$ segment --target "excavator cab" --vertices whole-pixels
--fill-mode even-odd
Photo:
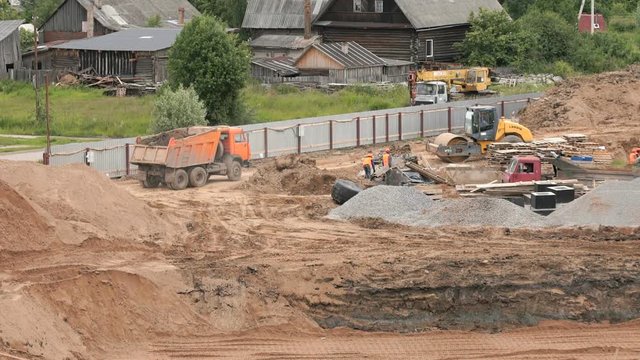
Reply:
[[[465,117],[465,135],[469,136],[477,141],[495,141],[498,122],[496,108],[491,106],[476,106],[468,108]]]

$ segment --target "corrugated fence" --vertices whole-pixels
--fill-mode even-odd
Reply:
[[[462,130],[466,108],[475,105],[495,105],[499,115],[508,117],[524,108],[532,101],[538,98],[542,94],[525,94],[505,97],[482,98],[437,105],[411,107],[275,122],[242,126],[248,135],[253,159],[270,157],[293,153],[302,153],[377,144],[400,140],[406,140],[437,135],[446,131],[458,132]],[[135,138],[127,138],[85,143],[81,143],[53,146],[50,160],[50,164],[55,166],[76,163],[84,163],[114,178],[132,174],[136,171],[135,165],[129,164],[129,144],[135,143]]]

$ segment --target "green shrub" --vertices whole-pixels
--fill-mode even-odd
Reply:
[[[206,125],[206,110],[203,102],[199,100],[198,96],[193,88],[184,88],[180,85],[175,91],[168,89],[164,89],[156,99],[154,107],[154,117],[150,125],[151,132],[157,133],[170,130],[177,128],[199,125]]]
[[[290,94],[299,93],[300,89],[295,86],[291,84],[277,84],[272,87],[274,90],[276,94]]]
[[[634,17],[624,16],[613,16],[609,21],[609,28],[614,31],[621,32],[634,31],[637,26],[636,20]]]
[[[577,74],[575,70],[571,64],[563,60],[559,60],[555,62],[554,62],[550,69],[550,71],[552,74],[561,76],[566,79],[567,78],[575,76]]]

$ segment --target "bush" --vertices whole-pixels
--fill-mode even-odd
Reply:
[[[636,21],[633,17],[623,16],[615,16],[610,19],[609,24],[610,29],[614,31],[622,32],[633,31],[635,30],[637,25]]]
[[[552,74],[561,76],[565,79],[576,75],[576,72],[572,65],[567,62],[563,60],[559,60],[555,62],[554,62],[552,66],[550,67],[550,71]]]
[[[184,88],[180,85],[176,90],[168,89],[162,89],[154,104],[154,117],[150,125],[150,131],[154,133],[162,132],[178,128],[207,124],[206,117],[206,110],[203,102],[199,100],[198,96],[193,88]]]

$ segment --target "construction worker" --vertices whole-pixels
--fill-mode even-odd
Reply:
[[[365,173],[365,177],[366,179],[370,179],[372,175],[375,170],[373,160],[373,155],[370,151],[362,160],[362,165]]]
[[[386,147],[385,151],[382,156],[382,161],[383,167],[388,168],[392,167],[391,166],[391,160],[390,149]]]
[[[628,164],[633,165],[637,165],[638,161],[640,158],[640,156],[638,148],[635,148],[629,153],[628,158]]]

